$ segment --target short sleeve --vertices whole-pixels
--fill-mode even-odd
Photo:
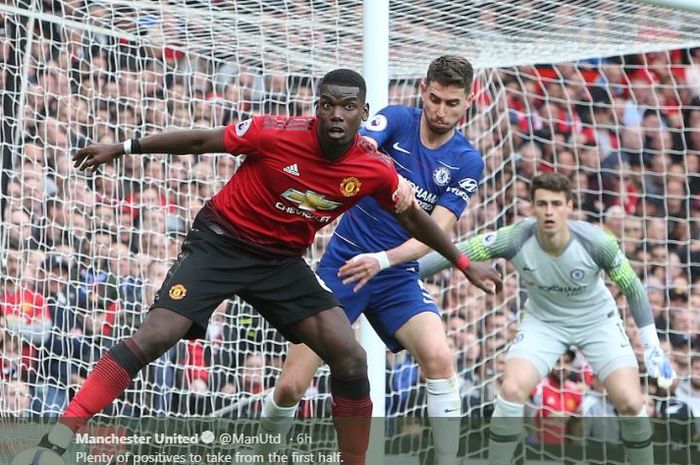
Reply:
[[[248,156],[253,156],[260,155],[261,151],[263,117],[255,117],[235,123],[231,123],[226,127],[224,137],[224,144],[227,152],[235,155],[244,154]]]
[[[392,212],[395,210],[396,196],[399,184],[398,174],[393,166],[388,163],[386,167],[383,171],[385,174],[379,182],[380,182],[379,188],[372,193],[372,197],[385,209]]]
[[[381,147],[397,133],[397,130],[404,128],[407,123],[407,113],[405,108],[397,105],[393,105],[384,108],[377,113],[360,131],[361,136],[367,136],[376,141],[378,147]]]

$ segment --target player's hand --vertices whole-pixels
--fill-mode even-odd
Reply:
[[[395,211],[399,214],[404,212],[410,208],[419,208],[415,195],[415,189],[408,180],[406,180],[403,176],[399,175],[399,183],[398,188],[395,194]]]
[[[659,388],[666,390],[673,384],[676,374],[669,359],[663,351],[660,346],[649,346],[644,348],[644,358],[646,369],[649,375],[656,380]]]
[[[94,173],[100,165],[111,161],[123,154],[123,146],[120,144],[93,144],[79,150],[71,159],[74,163],[74,167],[82,171],[87,169]]]
[[[501,274],[492,266],[483,262],[471,262],[468,267],[463,272],[469,281],[476,286],[489,294],[501,293],[503,287]]]
[[[380,271],[391,266],[386,252],[379,252],[377,253],[370,253],[360,254],[347,261],[338,271],[338,276],[341,278],[344,285],[350,284],[356,282],[353,292],[357,292],[360,289],[373,277]]]
[[[370,151],[373,150],[378,150],[378,145],[376,141],[372,138],[368,136],[362,136],[360,140],[360,146],[366,150]]]

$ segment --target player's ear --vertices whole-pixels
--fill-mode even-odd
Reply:
[[[420,92],[421,94],[425,92],[427,89],[427,84],[425,80],[421,80],[419,87]]]
[[[466,106],[467,108],[471,107],[473,101],[475,97],[475,93],[474,92],[470,92],[466,99]]]
[[[363,106],[362,119],[362,121],[366,121],[368,120],[370,108],[369,103],[365,103]]]

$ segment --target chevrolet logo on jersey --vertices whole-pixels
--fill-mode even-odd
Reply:
[[[299,209],[307,211],[315,211],[319,210],[328,211],[333,210],[341,206],[341,203],[325,199],[324,195],[318,194],[310,190],[308,190],[304,193],[292,188],[290,188],[282,194],[282,197],[291,202],[298,204]]]

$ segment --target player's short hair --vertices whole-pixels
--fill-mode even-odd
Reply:
[[[324,75],[319,84],[319,89],[321,89],[327,85],[335,85],[349,87],[357,87],[359,90],[358,98],[364,103],[366,94],[366,84],[364,78],[358,72],[348,69],[336,69]]]
[[[430,63],[427,73],[426,80],[426,84],[434,81],[443,86],[456,85],[464,88],[468,95],[471,91],[474,72],[472,65],[468,60],[462,57],[454,55],[445,55],[437,58]]]
[[[531,199],[534,201],[536,190],[541,189],[556,192],[563,192],[568,202],[572,197],[572,187],[569,178],[562,174],[553,172],[538,175],[533,178],[530,190]]]

